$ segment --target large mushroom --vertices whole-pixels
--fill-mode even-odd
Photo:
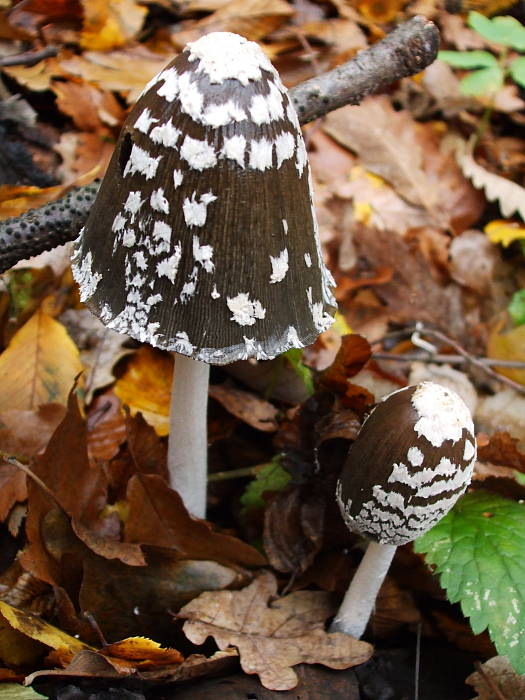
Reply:
[[[162,72],[152,79],[126,120],[110,164],[86,224],[75,244],[73,269],[83,300],[105,325],[138,340],[177,353],[173,381],[168,462],[172,487],[179,491],[190,513],[204,518],[206,491],[206,414],[209,367],[249,358],[270,359],[293,347],[307,346],[331,324],[335,303],[331,290],[334,281],[323,262],[313,204],[306,150],[295,111],[275,69],[258,45],[232,33],[211,33],[190,44]]]
[[[388,394],[371,412],[351,446],[337,486],[337,501],[347,527],[371,540],[331,627],[331,631],[340,631],[360,639],[366,627],[378,592],[398,546],[412,541],[435,525],[452,507],[469,485],[476,456],[476,443],[472,419],[468,408],[454,391],[431,382],[423,382]]]

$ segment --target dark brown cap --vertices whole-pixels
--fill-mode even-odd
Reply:
[[[350,448],[337,488],[337,500],[348,528],[381,543],[399,545],[412,541],[428,530],[447,513],[469,484],[476,457],[476,443],[471,415],[461,398],[453,391],[431,382],[424,382],[389,394],[373,409]]]
[[[250,357],[269,359],[291,348],[308,345],[332,323],[335,303],[331,290],[334,281],[323,262],[313,204],[306,150],[294,109],[275,69],[257,44],[230,33],[210,33],[190,45],[150,82],[127,119],[91,214],[77,241],[73,269],[83,299],[107,326],[138,339],[216,365]]]

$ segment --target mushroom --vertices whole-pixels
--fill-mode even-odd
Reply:
[[[75,244],[73,271],[80,288],[81,298],[106,326],[139,340],[176,353],[172,394],[168,462],[171,486],[179,492],[189,512],[204,518],[206,493],[206,416],[209,364],[223,365],[243,358],[271,359],[291,348],[307,346],[333,322],[335,302],[331,289],[335,282],[323,262],[314,210],[307,154],[296,113],[275,69],[258,45],[232,33],[211,33],[191,43],[161,72],[151,80],[127,118],[91,213]]]
[[[390,393],[370,412],[350,449],[337,485],[336,496],[344,520],[348,528],[363,535],[371,541],[331,626],[331,631],[340,631],[359,639],[366,627],[378,592],[398,546],[412,541],[430,529],[450,510],[470,482],[476,455],[476,443],[472,419],[468,408],[456,393],[435,383],[425,381]]]

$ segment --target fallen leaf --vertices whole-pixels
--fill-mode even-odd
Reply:
[[[8,347],[0,356],[0,382],[2,386],[2,393],[0,399],[0,411],[16,409],[33,409],[50,402],[66,403],[75,378],[82,370],[78,351],[62,325],[39,309],[31,318],[13,337]]]
[[[19,610],[0,600],[0,614],[9,624],[12,628],[20,632],[26,636],[50,648],[61,652],[68,661],[79,651],[92,648],[83,642],[67,634],[61,630],[51,625],[33,614]]]
[[[101,132],[107,136],[110,133],[108,127],[117,127],[124,121],[124,111],[114,96],[111,92],[103,91],[88,83],[79,80],[53,81],[52,89],[57,98],[57,108],[72,119],[76,127],[82,132]]]
[[[115,657],[126,660],[139,662],[140,667],[144,668],[146,662],[150,666],[173,664],[180,664],[185,659],[177,649],[164,648],[158,643],[150,639],[142,637],[131,637],[105,646],[99,651],[106,656]]]
[[[212,384],[209,388],[209,396],[218,401],[230,413],[255,429],[266,432],[272,432],[276,431],[278,426],[277,422],[278,410],[273,404],[247,391],[238,388],[227,382],[222,384]]]
[[[208,559],[227,564],[235,564],[243,566],[262,566],[265,562],[264,557],[254,548],[232,536],[213,532],[210,525],[204,521],[192,518],[186,510],[178,493],[174,491],[157,475],[149,474],[136,474],[131,479],[128,486],[129,515],[125,525],[126,541],[175,549],[182,558]]]
[[[61,185],[45,188],[41,188],[33,186],[26,186],[0,185],[0,219],[18,216],[29,209],[38,207],[55,200],[64,195],[71,186],[71,182]]]
[[[173,57],[173,54],[167,55],[160,55],[152,52],[142,45],[102,53],[93,51],[86,51],[82,55],[65,58],[60,61],[60,68],[62,73],[68,73],[82,77],[85,81],[93,83],[103,90],[122,92],[126,97],[128,104],[134,104],[146,85],[153,76],[160,72]]]
[[[478,164],[473,157],[470,146],[465,142],[457,141],[456,155],[457,161],[464,175],[470,179],[475,187],[484,190],[486,198],[490,201],[497,201],[503,216],[509,217],[518,212],[523,219],[525,219],[525,189],[518,184],[506,178],[490,172]]]
[[[193,41],[210,32],[225,31],[236,33],[254,41],[262,38],[276,29],[293,13],[292,7],[283,0],[231,0],[213,13],[203,19],[191,23],[191,28],[177,32],[171,35],[171,40],[180,51],[189,42]]]
[[[124,405],[128,406],[132,416],[140,412],[148,423],[154,428],[158,435],[163,436],[167,435],[169,431],[169,417],[170,395],[173,371],[173,359],[168,353],[160,351],[145,345],[138,350],[129,360],[125,372],[115,383],[114,392]]]
[[[344,395],[349,387],[349,378],[357,374],[366,364],[370,358],[372,350],[367,340],[363,337],[357,334],[353,334],[343,336],[340,348],[332,365],[322,372],[319,378],[321,385],[329,389],[334,390]]]
[[[83,27],[81,35],[81,46],[86,49],[96,51],[104,51],[121,46],[131,39],[135,37],[142,27],[147,12],[146,8],[141,6],[134,0],[81,0],[84,12]]]
[[[87,420],[87,447],[90,460],[97,459],[110,461],[117,454],[122,444],[126,439],[126,425],[120,402],[111,391],[98,395],[91,404]]]
[[[242,667],[245,673],[257,673],[263,685],[272,690],[288,690],[297,686],[298,678],[292,667],[300,663],[320,663],[331,668],[343,669],[365,662],[372,656],[372,646],[340,633],[329,634],[324,631],[324,622],[334,611],[329,601],[329,594],[317,591],[299,591],[270,602],[277,595],[277,583],[271,572],[262,572],[252,584],[240,591],[224,591],[217,593],[204,593],[181,609],[178,616],[186,620],[183,629],[189,640],[196,644],[201,644],[211,635],[221,650],[231,646],[238,648]]]
[[[502,331],[497,324],[489,334],[487,345],[487,353],[490,358],[519,361],[525,361],[525,325],[522,325],[508,331]],[[525,369],[516,369],[494,366],[495,370],[517,382],[525,385]]]
[[[525,677],[517,674],[512,667],[507,657],[503,656],[497,656],[490,659],[486,662],[480,665],[478,670],[470,675],[465,679],[465,683],[473,687],[478,696],[473,700],[494,700],[497,696],[494,692],[494,687],[497,689],[499,697],[509,700],[522,700],[525,694]]]
[[[493,220],[485,225],[484,230],[491,243],[496,244],[500,244],[507,248],[511,243],[525,239],[525,226],[521,225],[517,222],[501,220]],[[525,197],[525,188],[522,192]]]
[[[404,199],[426,211],[438,227],[450,226],[459,233],[476,221],[482,210],[480,199],[454,162],[454,155],[441,150],[439,135],[431,125],[418,123],[407,110],[395,111],[389,98],[385,96],[367,97],[359,106],[347,106],[330,113],[325,118],[324,130],[339,142],[358,154],[363,167],[387,180]]]
[[[478,448],[478,459],[481,461],[487,461],[493,464],[510,467],[519,471],[525,474],[525,454],[518,449],[518,440],[510,435],[506,432],[496,432],[490,436],[488,443]]]

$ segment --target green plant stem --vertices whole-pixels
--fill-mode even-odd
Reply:
[[[216,481],[222,481],[253,476],[254,476],[265,467],[271,463],[264,463],[256,465],[227,471],[216,472],[209,474],[208,480],[209,482]]]

